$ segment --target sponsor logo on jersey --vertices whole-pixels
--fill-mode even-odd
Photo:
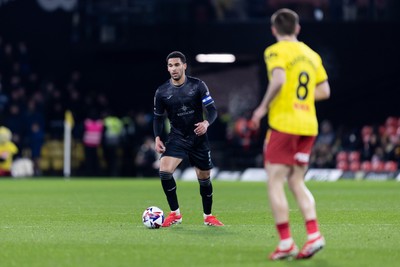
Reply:
[[[188,109],[190,108],[184,105],[181,105],[183,106],[179,109],[183,111],[179,113],[177,113],[177,116],[182,116],[192,114],[194,113],[194,110],[190,109]]]

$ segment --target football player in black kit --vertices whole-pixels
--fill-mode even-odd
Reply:
[[[214,122],[217,117],[217,111],[213,100],[205,83],[199,79],[188,76],[185,73],[187,67],[185,55],[178,51],[174,51],[167,56],[167,67],[171,78],[157,89],[154,100],[154,122],[155,148],[157,152],[161,154],[159,175],[161,179],[162,186],[171,210],[171,211],[161,227],[166,227],[182,222],[182,217],[179,206],[176,190],[176,184],[173,174],[176,169],[183,159],[187,156],[192,166],[194,166],[200,187],[200,194],[202,199],[203,209],[204,224],[212,226],[224,226],[211,212],[213,197],[213,189],[210,177],[210,171],[213,167],[207,134],[207,128]],[[165,114],[167,115],[171,126],[171,130],[165,143],[161,139]],[[203,107],[205,107],[206,113],[206,119],[203,118]]]

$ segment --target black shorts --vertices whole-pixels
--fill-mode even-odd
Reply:
[[[194,136],[189,136],[186,138],[176,135],[170,134],[168,140],[165,144],[166,148],[165,152],[160,157],[167,156],[183,159],[187,156],[191,165],[196,167],[201,170],[209,170],[213,168],[213,164],[211,158],[211,153],[208,141],[207,134],[200,137]]]

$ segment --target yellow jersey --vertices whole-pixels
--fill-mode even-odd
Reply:
[[[0,164],[0,170],[6,171],[10,171],[11,169],[12,164],[13,160],[13,156],[18,153],[18,149],[14,143],[9,141],[1,144],[0,145],[0,157],[4,159],[4,161],[1,161]]]
[[[328,78],[320,56],[303,42],[291,41],[280,41],[264,49],[264,58],[267,68],[268,77],[271,79],[272,70],[276,68],[280,68],[284,70],[286,75],[286,81],[279,92],[269,105],[268,121],[271,128],[281,132],[297,135],[314,136],[318,135],[318,124],[315,107],[315,89],[317,84],[324,82]]]

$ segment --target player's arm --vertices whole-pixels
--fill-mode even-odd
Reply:
[[[199,85],[199,89],[201,94],[202,99],[202,103],[206,110],[206,119],[201,122],[195,124],[196,127],[194,131],[196,135],[200,136],[206,133],[209,126],[210,125],[214,122],[217,117],[217,110],[214,101],[209,92],[209,90],[206,84],[202,81],[201,81]]]
[[[211,105],[206,106],[206,119],[199,123],[196,123],[195,125],[196,127],[194,131],[198,136],[202,135],[206,133],[209,126],[210,125],[214,122],[217,117],[217,111],[216,107],[214,103],[210,104]]]
[[[268,85],[267,90],[261,103],[260,104],[253,113],[252,119],[251,120],[253,124],[254,128],[258,129],[259,128],[260,120],[267,114],[269,106],[273,99],[274,99],[281,89],[286,80],[286,75],[284,69],[280,68],[273,68],[272,73],[270,81]]]
[[[317,84],[315,91],[315,101],[319,101],[328,99],[330,96],[330,86],[327,80],[321,83]]]
[[[211,105],[206,106],[206,120],[210,126],[214,121],[215,121],[218,115],[218,113],[216,107],[214,103],[210,104]]]
[[[154,107],[153,126],[153,130],[155,138],[155,149],[158,153],[162,153],[165,152],[165,147],[161,139],[162,131],[163,133],[164,119],[164,108],[158,96],[157,91],[156,94],[154,98]]]

